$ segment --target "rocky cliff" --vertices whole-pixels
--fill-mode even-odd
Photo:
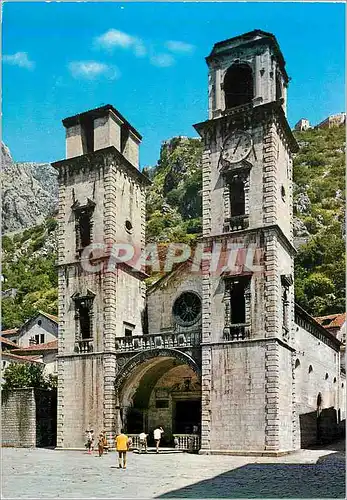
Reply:
[[[42,223],[46,217],[53,214],[56,210],[58,194],[57,174],[54,168],[48,163],[43,164],[35,163],[17,163],[13,161],[9,150],[2,142],[1,149],[2,181],[2,231],[4,234],[21,230]]]

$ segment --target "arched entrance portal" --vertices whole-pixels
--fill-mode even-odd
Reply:
[[[200,434],[201,424],[201,383],[199,370],[192,358],[181,353],[179,357],[169,352],[157,354],[153,353],[151,358],[147,350],[146,357],[132,358],[124,367],[117,380],[117,390],[122,424],[128,434],[138,434],[143,431],[149,434],[149,444],[153,438],[153,430],[158,426],[164,427],[163,444],[172,446],[175,434],[185,435]]]

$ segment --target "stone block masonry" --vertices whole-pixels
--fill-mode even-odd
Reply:
[[[1,416],[2,434],[2,447],[19,447],[30,448],[38,446],[48,446],[55,445],[56,421],[56,396],[55,391],[48,391],[39,389],[27,388],[14,389],[8,394],[2,394],[2,412]]]

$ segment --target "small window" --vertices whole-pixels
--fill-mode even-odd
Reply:
[[[285,197],[286,195],[284,186],[282,184],[281,189],[281,196],[283,201],[285,201]]]
[[[342,383],[341,387],[344,388],[344,383]]]
[[[300,366],[300,362],[298,358],[295,363],[295,368],[298,368]]]
[[[79,243],[80,248],[84,248],[88,246],[91,242],[91,215],[89,211],[81,211],[78,218],[79,234]]]
[[[82,144],[83,154],[85,154],[90,153],[94,151],[94,120],[92,117],[88,116],[86,117],[80,121],[82,137]]]
[[[242,277],[235,279],[226,279],[226,287],[228,287],[230,316],[229,320],[230,324],[246,324],[246,298],[245,293],[250,281],[249,277]]]
[[[312,365],[309,365],[308,373],[310,373],[314,370],[313,369]]]
[[[322,320],[321,324],[322,326],[326,326],[330,324],[332,321],[332,319],[331,318],[327,318],[323,320]]]
[[[327,372],[325,375],[325,380],[327,380],[329,378],[329,374]]]
[[[92,338],[91,319],[90,309],[86,303],[87,302],[81,301],[78,305],[79,326],[80,328],[81,339],[88,339]]]
[[[160,409],[164,409],[169,408],[169,400],[156,400],[156,408]]]
[[[45,334],[41,334],[40,337],[40,342],[42,345],[45,341]]]
[[[40,320],[39,319],[37,323],[40,327],[42,325],[42,321]]]
[[[38,334],[36,335],[35,336],[35,343],[38,344],[40,343],[40,335]]]
[[[245,214],[245,194],[244,183],[242,179],[236,176],[235,175],[229,184],[229,193],[231,217],[235,217],[240,216]]]
[[[125,223],[125,227],[127,231],[127,232],[131,233],[133,228],[133,227],[132,223],[128,220],[127,219]]]
[[[123,326],[124,336],[127,337],[131,337],[133,334],[135,329],[135,325],[132,324],[127,322],[123,322]]]
[[[338,382],[337,381],[336,377],[334,377],[333,382],[334,383]]]

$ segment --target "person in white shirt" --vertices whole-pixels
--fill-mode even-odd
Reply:
[[[147,435],[145,432],[141,432],[139,435],[139,454],[141,454],[141,452],[144,448],[145,453],[147,453]]]
[[[154,438],[156,445],[156,453],[159,453],[159,447],[161,438],[164,431],[162,427],[159,427],[154,430]]]

